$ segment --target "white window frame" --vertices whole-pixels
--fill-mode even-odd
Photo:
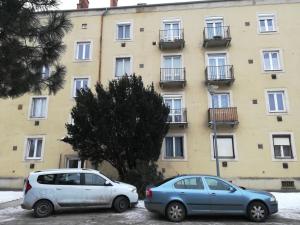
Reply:
[[[266,73],[280,73],[284,72],[283,57],[282,50],[280,49],[265,49],[261,50],[262,68],[263,72]],[[276,52],[278,53],[278,56],[279,68],[278,70],[274,70],[274,65],[272,63],[271,57],[270,59],[269,57],[271,69],[267,69],[265,64],[264,55],[265,52],[268,52],[269,56],[273,53]]]
[[[284,132],[271,132],[269,135],[270,143],[270,147],[272,159],[272,161],[297,161],[297,152],[295,142],[294,134],[292,132],[288,132],[282,131]],[[292,150],[293,157],[292,159],[286,158],[275,158],[275,155],[273,141],[273,135],[290,135],[290,139]]]
[[[207,22],[212,21],[222,21],[222,27],[223,25],[222,32],[222,38],[224,35],[224,30],[225,24],[224,17],[222,16],[206,16],[204,21],[204,25],[205,29],[207,26]],[[206,37],[204,38],[208,38],[211,39],[208,36],[208,32],[206,29],[205,33]],[[214,34],[216,30],[214,26]]]
[[[41,75],[43,79],[45,79],[49,78],[51,74],[51,70],[50,66],[44,65],[42,68]],[[46,72],[46,68],[48,68],[48,75]]]
[[[176,23],[180,24],[178,25],[179,33],[179,39],[180,39],[184,38],[182,36],[181,29],[183,29],[183,23],[181,18],[163,18],[162,21],[161,26],[161,30],[164,30],[165,33],[165,23]],[[175,39],[173,34],[173,38],[174,39],[170,40],[165,39],[165,35],[163,32],[163,37],[161,37],[162,40],[167,41],[174,41]]]
[[[124,76],[125,75],[121,76],[116,76],[116,62],[118,58],[130,58],[130,73],[127,75],[129,76],[133,74],[133,56],[131,55],[119,55],[121,56],[116,56],[114,57],[113,66],[113,77],[114,79],[118,79]]]
[[[65,168],[69,168],[69,160],[78,160],[78,168],[80,169],[82,165],[83,167],[84,168],[85,168],[85,164],[84,162],[83,166],[81,160],[78,156],[74,155],[66,155],[65,158]]]
[[[24,161],[32,161],[30,160],[38,161],[42,161],[44,156],[45,137],[44,135],[38,135],[34,136],[27,136],[25,137],[24,146]],[[34,157],[28,158],[29,152],[28,146],[29,147],[28,143],[28,139],[42,139],[41,153],[41,157]],[[35,155],[36,153],[36,147],[35,149]]]
[[[187,138],[185,133],[169,133],[164,137],[179,137],[183,137],[183,157],[181,158],[170,158],[166,157],[166,147],[165,138],[163,140],[162,148],[161,153],[161,160],[164,161],[186,161],[188,160],[187,155]],[[173,144],[175,139],[173,138]]]
[[[237,141],[236,134],[234,133],[217,133],[217,136],[232,136],[233,138],[233,152],[235,157],[233,158],[219,158],[220,161],[238,161],[238,154]],[[210,135],[211,151],[211,160],[214,161],[216,160],[214,156],[214,135],[212,132]]]
[[[266,109],[267,115],[283,115],[288,114],[289,110],[289,102],[288,93],[286,88],[276,88],[274,89],[265,89],[265,93]],[[270,111],[269,95],[267,94],[270,92],[283,92],[283,102],[285,109],[282,111]],[[277,101],[276,99],[275,102]]]
[[[72,79],[71,85],[72,89],[71,87],[71,95],[73,100],[76,96],[75,85],[75,80],[78,79],[88,79],[88,88],[90,88],[91,82],[91,77],[89,76],[74,76]]]
[[[93,44],[91,40],[83,40],[81,41],[76,41],[75,44],[75,55],[74,57],[76,62],[81,62],[92,61],[92,52]],[[90,47],[89,58],[87,59],[79,59],[78,57],[79,51],[78,44],[80,44],[81,43],[90,43]],[[85,52],[84,50],[83,52]]]
[[[30,99],[28,110],[28,120],[44,120],[48,118],[48,109],[49,97],[47,96],[31,96]],[[44,98],[46,99],[45,112],[45,116],[43,117],[33,117],[31,116],[32,112],[33,103],[33,99],[35,99],[36,98]]]
[[[257,30],[258,34],[272,34],[278,32],[277,16],[276,13],[258,13],[257,16]],[[267,25],[266,20],[268,19],[272,19],[273,21],[273,26],[274,30],[270,30],[262,31],[260,24],[260,20],[263,19],[265,20],[265,25]],[[268,26],[265,27],[268,29]]]
[[[181,112],[182,112],[181,116],[184,121],[184,110],[186,107],[185,108],[185,103],[183,93],[171,94],[172,93],[168,94],[170,93],[166,94],[164,94],[162,95],[163,99],[163,102],[165,102],[165,98],[172,99],[179,99],[180,97],[181,101]],[[173,116],[178,114],[174,114],[170,113],[172,114],[169,113],[169,116],[172,116],[172,120],[173,120]],[[173,123],[177,123],[175,122],[170,122]]]
[[[132,41],[133,39],[133,22],[131,21],[126,21],[122,22],[117,22],[116,25],[116,29],[115,40],[118,41],[124,42],[128,41]],[[125,25],[130,25],[129,38],[119,38],[118,36],[119,26],[122,25],[120,26]]]
[[[233,101],[233,95],[231,90],[223,90],[225,91],[220,90],[219,91],[215,91],[216,94],[229,94],[229,99],[230,103],[229,107],[233,107],[234,106]],[[212,108],[212,98],[211,94],[207,91],[208,101],[208,107],[211,108]]]
[[[166,54],[161,54],[161,67],[159,67],[163,69],[166,68],[164,64],[165,57],[179,56],[181,61],[181,63],[180,68],[183,69],[184,69],[184,58],[182,53],[164,53]],[[179,75],[181,75],[180,77],[183,81],[184,77],[184,71],[181,72],[183,73]],[[172,75],[171,73],[171,77],[174,77],[173,73]],[[172,80],[170,81],[172,81],[176,80],[174,79]]]

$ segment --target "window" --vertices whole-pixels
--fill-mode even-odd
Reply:
[[[266,71],[278,71],[282,70],[280,60],[280,54],[279,50],[275,50],[277,51],[263,51],[263,55],[264,69]]]
[[[214,93],[212,97],[212,104],[214,107],[215,108],[226,108],[230,107],[230,94],[228,93]]]
[[[165,96],[164,98],[164,102],[166,106],[168,106],[170,111],[169,114],[168,118],[168,122],[175,123],[185,122],[184,121],[182,105],[182,97],[180,96]]]
[[[294,159],[293,154],[291,142],[291,135],[282,135],[278,134],[280,135],[272,135],[273,146],[274,154],[274,158],[277,159]]]
[[[285,98],[285,92],[283,91],[267,91],[268,101],[269,112],[272,113],[285,112],[287,111],[286,107]]]
[[[275,16],[273,15],[259,15],[258,19],[259,21],[259,32],[261,33],[274,32],[276,31],[275,22]]]
[[[26,154],[25,158],[29,160],[32,159],[38,159],[38,160],[42,158],[42,152],[43,142],[43,138],[28,138],[27,141],[26,150]]]
[[[96,186],[104,186],[106,181],[105,179],[100,176],[95,174],[86,173],[84,174],[85,176],[85,185]]]
[[[164,28],[163,32],[163,36],[162,36],[164,41],[172,41],[177,40],[182,38],[181,35],[180,25],[180,21],[167,21],[163,23]]]
[[[170,158],[168,159],[177,158],[184,158],[184,147],[183,136],[174,136],[172,137],[165,137],[165,158]]]
[[[163,63],[162,78],[165,80],[182,80],[184,79],[183,75],[182,62],[181,55],[169,55],[163,57]]]
[[[77,42],[76,49],[76,60],[90,60],[91,58],[91,42]]]
[[[221,159],[233,159],[235,158],[234,141],[234,136],[232,135],[217,135],[217,141],[218,157]],[[213,135],[212,146],[214,145],[214,137]],[[216,155],[214,151],[214,158],[216,158]]]
[[[88,78],[75,78],[74,80],[73,93],[73,97],[77,97],[77,91],[81,90],[82,89],[87,89],[89,84],[87,83],[89,83],[88,80],[89,82]]]
[[[120,40],[130,40],[131,38],[131,24],[129,23],[122,23],[117,25],[117,39]]]
[[[44,66],[43,65],[41,74],[43,79],[45,79],[49,77],[50,75],[50,71],[49,66]]]
[[[55,184],[60,185],[80,185],[80,173],[67,173],[65,174],[57,174],[56,177]]]
[[[118,77],[124,76],[126,73],[126,75],[130,75],[131,73],[131,58],[129,57],[118,57],[117,59],[116,57],[115,72],[115,76]]]
[[[221,18],[210,18],[206,20],[206,33],[207,39],[222,38],[224,37],[224,28],[223,19]]]
[[[47,175],[42,175],[38,176],[37,181],[38,183],[43,184],[54,184],[55,179],[55,175],[53,174],[45,174]]]
[[[191,178],[186,178],[179,181],[174,184],[174,187],[177,189],[204,189],[203,183],[201,178],[199,177],[195,177]]]
[[[45,97],[34,97],[32,98],[30,114],[30,118],[44,118],[46,117],[47,105],[47,98]]]
[[[212,80],[216,80],[225,79],[229,77],[231,77],[230,76],[227,64],[227,55],[224,53],[220,54],[208,54],[208,78]]]
[[[69,157],[71,158],[67,158],[66,165],[67,163],[66,167],[69,168],[81,168],[81,160],[79,158]]]
[[[229,191],[231,187],[230,185],[218,179],[212,178],[210,178],[206,177],[205,180],[210,190],[214,190]]]

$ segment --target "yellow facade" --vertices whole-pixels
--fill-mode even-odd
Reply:
[[[218,134],[233,135],[234,159],[222,159],[220,163],[221,176],[232,180],[244,186],[268,189],[281,189],[281,181],[294,181],[295,187],[300,190],[300,122],[298,118],[300,108],[297,64],[300,60],[300,45],[298,41],[300,34],[300,1],[272,0],[243,1],[219,1],[141,6],[104,9],[70,11],[70,16],[74,25],[73,29],[64,39],[68,49],[62,58],[62,62],[67,68],[65,87],[54,96],[48,96],[47,118],[39,120],[39,125],[35,126],[35,119],[29,119],[32,94],[12,100],[0,100],[1,142],[0,155],[0,187],[20,187],[22,180],[31,171],[66,166],[66,157],[74,154],[70,146],[59,141],[66,133],[65,124],[70,121],[70,111],[74,103],[72,95],[74,77],[87,77],[91,88],[98,80],[105,85],[115,77],[116,57],[130,57],[131,71],[142,76],[145,84],[154,83],[156,90],[164,96],[182,96],[182,107],[186,108],[188,127],[170,128],[168,136],[183,136],[183,158],[169,159],[164,158],[165,141],[159,163],[166,176],[185,173],[215,174],[216,167],[212,148],[212,130],[208,125],[208,111],[211,102],[205,79],[205,71],[208,61],[208,54],[227,54],[227,64],[233,65],[235,81],[230,86],[220,86],[217,92],[225,92],[230,94],[230,105],[237,108],[239,125],[233,126],[218,126]],[[163,65],[164,56],[180,54],[182,66],[186,71],[186,86],[177,88],[160,87],[160,69]],[[229,47],[203,48],[203,30],[209,18],[222,18],[224,26],[230,26],[231,41]],[[164,21],[179,21],[184,33],[185,47],[178,50],[160,50],[159,45],[159,30],[164,28]],[[292,159],[275,159],[272,135],[289,135],[293,155]],[[43,136],[44,143],[41,160],[25,160],[26,138],[32,136]],[[268,91],[284,91],[285,112],[268,113]],[[264,71],[263,51],[274,51],[279,53],[280,71]],[[91,41],[91,59],[87,61],[75,61],[76,49],[76,42]],[[275,32],[259,33],[259,19],[272,15]],[[117,24],[130,24],[130,40],[117,40]],[[101,70],[99,74],[101,25],[103,26]],[[282,116],[282,121],[277,121],[278,116]],[[288,168],[283,168],[283,163],[287,163]],[[82,24],[86,24],[86,29],[82,29]],[[272,74],[276,74],[276,79],[272,79]],[[34,164],[34,168],[30,170],[30,164]],[[106,173],[111,171],[105,166]],[[101,18],[104,12],[103,24]]]

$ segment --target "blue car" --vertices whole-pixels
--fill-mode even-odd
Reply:
[[[210,215],[214,214],[237,215],[246,215],[251,221],[258,222],[265,221],[268,217],[270,215],[278,212],[278,204],[274,196],[268,192],[249,190],[244,189],[218,177],[202,175],[182,175],[180,176],[172,177],[146,190],[145,206],[149,211],[159,213],[166,216],[171,222],[178,222],[184,220],[185,217],[189,215]]]

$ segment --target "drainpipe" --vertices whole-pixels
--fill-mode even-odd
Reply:
[[[108,12],[108,8],[106,8],[104,13],[101,16],[101,22],[100,37],[100,48],[99,63],[98,79],[99,84],[100,82],[101,84],[101,77],[102,61],[102,41],[103,43],[102,39],[103,41],[102,35],[103,37],[103,29],[104,25],[103,20],[104,22],[104,17],[107,13]]]

